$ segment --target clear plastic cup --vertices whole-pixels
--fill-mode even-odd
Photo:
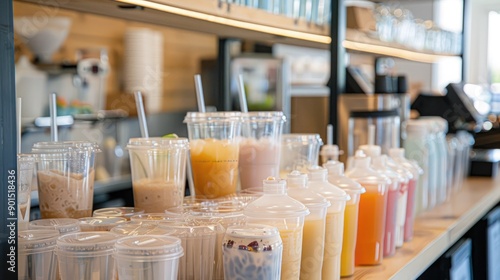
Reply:
[[[80,232],[80,224],[78,219],[66,218],[56,218],[54,219],[41,219],[32,221],[28,224],[30,229],[51,229],[56,230],[62,235],[67,233]]]
[[[350,196],[350,200],[346,200],[344,215],[343,232],[341,256],[340,267],[340,273],[341,277],[346,277],[354,274],[355,266],[355,252],[357,235],[359,206],[360,197],[366,190],[357,182],[344,176],[344,164],[340,162],[335,162],[329,161],[324,166],[328,171],[328,182],[338,187],[346,192]]]
[[[159,223],[139,222],[135,222],[131,221],[126,223],[118,225],[112,228],[110,232],[120,235],[125,236],[148,235],[168,235],[172,234],[175,230],[166,228],[165,227],[161,227]]]
[[[187,138],[130,138],[127,146],[130,156],[131,171],[134,201],[134,206],[145,210],[146,213],[159,213],[170,207],[181,205],[185,193],[187,152],[189,146]]]
[[[323,279],[340,279],[341,250],[343,241],[344,218],[346,206],[346,202],[350,200],[350,196],[343,190],[329,183],[327,179],[327,169],[317,166],[313,166],[308,169],[309,175],[308,188],[324,196],[331,204],[327,209],[326,220],[324,257],[322,269],[322,277],[326,277]]]
[[[352,167],[346,171],[346,176],[358,182],[366,189],[366,193],[361,196],[359,206],[358,229],[355,254],[355,265],[380,265],[383,259],[384,237],[387,204],[387,200],[389,179],[385,176],[374,170],[370,166],[370,158],[365,156],[362,150],[358,150],[355,155]]]
[[[135,207],[111,207],[109,208],[104,208],[98,209],[93,211],[93,217],[123,217],[130,221],[130,216],[133,216],[137,214],[141,214],[145,212],[144,209],[139,208]]]
[[[227,229],[223,241],[222,248],[224,259],[224,279],[228,280],[243,279],[255,279],[278,280],[281,276],[281,268],[283,245],[278,229],[272,226],[255,224],[248,224],[246,225],[232,226]]]
[[[80,141],[67,141],[65,142],[40,142],[33,145],[32,152],[36,154],[39,203],[40,211],[42,219],[53,218],[73,218],[90,217],[92,213],[95,171],[94,169],[95,153],[101,151],[96,143]]]
[[[320,148],[323,143],[319,134],[283,134],[282,137],[281,156],[280,163],[280,177],[286,178],[286,175],[295,170],[305,173],[310,166],[318,165]]]
[[[203,195],[209,198],[215,198],[224,196],[235,193],[237,188],[238,178],[239,143],[241,124],[241,112],[208,112],[204,113],[194,112],[188,112],[184,120],[187,126],[190,143],[190,157],[193,176],[195,194],[191,195]]]
[[[300,273],[304,219],[310,212],[305,205],[287,195],[285,180],[279,180],[271,177],[263,181],[263,195],[246,206],[244,212],[248,223],[256,223],[270,225],[278,228],[283,244],[283,254],[281,270],[281,279],[299,279]]]
[[[18,206],[18,229],[23,230],[28,229],[28,225],[30,217],[31,197],[34,167],[35,165],[35,159],[32,155],[26,154],[18,154],[17,158],[18,178],[17,198]]]
[[[300,278],[302,279],[321,279],[323,263],[325,243],[325,228],[327,209],[332,204],[324,197],[307,187],[307,175],[298,171],[294,171],[287,175],[287,181],[288,195],[302,203],[309,209],[310,214],[305,217],[303,233]]]
[[[109,231],[114,227],[116,226],[127,222],[127,219],[122,217],[88,217],[86,218],[80,218],[79,220],[80,230],[83,231]]]
[[[98,280],[116,280],[116,272],[115,263],[112,255],[114,251],[114,245],[116,241],[120,236],[110,232],[98,231],[100,232],[82,232],[66,234],[58,238],[57,242],[56,251],[58,261],[61,280],[77,279]]]
[[[240,185],[241,189],[261,186],[263,180],[270,176],[279,177],[279,169],[281,146],[282,127],[286,119],[282,112],[249,112],[247,113],[242,113],[242,127],[241,132],[242,138],[240,142],[239,159],[239,167]]]
[[[19,231],[18,236],[18,252],[19,256],[18,263],[18,279],[36,279],[53,280],[58,279],[56,255],[54,253],[57,238],[60,236],[58,230],[37,229],[35,230],[27,230]],[[16,262],[16,259],[10,261]]]
[[[140,236],[134,236],[124,237],[117,240],[115,246],[116,250],[114,254],[119,280],[176,280],[178,274],[179,260],[183,255],[183,249],[179,238],[169,236],[153,235],[142,235]]]

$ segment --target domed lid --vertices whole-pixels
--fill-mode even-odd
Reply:
[[[302,174],[298,171],[294,171],[287,175],[288,191],[288,195],[293,198],[304,204],[307,208],[319,208],[328,207],[332,204],[324,197],[318,193],[308,188],[306,184],[307,180],[307,174]]]
[[[387,164],[388,158],[385,154],[380,156],[376,157],[373,158],[372,167],[375,171],[380,172],[380,174],[387,176],[391,182],[390,183],[392,190],[396,190],[396,189],[400,188],[401,184],[405,182],[405,178],[396,172]]]
[[[328,170],[328,182],[344,190],[351,192],[358,193],[362,193],[366,192],[365,188],[364,188],[357,182],[345,176],[344,175],[344,164],[341,162],[328,162],[324,165]]]
[[[312,166],[307,169],[309,181],[326,181],[327,179],[328,171],[327,169],[317,165],[313,165],[315,166]]]
[[[327,199],[331,202],[336,201],[345,201],[350,199],[350,197],[345,191],[338,187],[328,182],[327,177],[327,169],[322,167],[316,166],[311,167],[307,170],[311,173],[308,174],[309,178],[308,187],[312,190],[318,193]]]
[[[248,217],[256,218],[277,219],[300,217],[304,217],[310,213],[305,205],[287,195],[286,190],[286,181],[270,177],[265,180],[263,185],[264,191],[263,195],[246,206],[243,213]]]
[[[341,153],[338,146],[337,145],[333,145],[329,144],[328,145],[324,145],[321,147],[320,154],[322,156],[331,158],[335,160],[338,160],[338,157]]]
[[[412,133],[417,134],[422,136],[426,136],[429,132],[428,124],[422,121],[414,120],[409,120],[407,123],[406,129],[407,133]]]
[[[116,241],[120,236],[112,232],[100,231],[93,232],[85,232],[69,233],[58,238],[57,242],[56,251],[58,255],[63,254],[71,254],[82,255],[91,257],[111,254],[114,250],[114,245]]]
[[[419,167],[417,163],[409,160],[405,157],[405,149],[403,148],[391,148],[389,151],[389,155],[395,162],[400,164],[405,168],[411,172],[413,176],[413,178],[417,179],[421,173],[422,174],[423,174],[423,170]]]
[[[186,151],[189,147],[188,140],[187,138],[172,138],[154,137],[149,138],[130,138],[127,145],[127,149],[186,149]]]
[[[79,221],[77,219],[67,218],[55,218],[51,219],[41,219],[32,221],[28,224],[30,229],[53,229],[58,230],[61,234],[80,231]]]
[[[388,185],[390,182],[389,178],[381,174],[370,167],[371,160],[370,157],[367,157],[362,150],[357,150],[353,159],[352,167],[346,171],[345,175],[350,178],[357,181],[361,184]]]
[[[115,257],[120,258],[132,257],[143,260],[162,260],[178,258],[182,257],[184,255],[182,246],[181,245],[181,241],[178,237],[157,235],[141,235],[139,236],[133,236],[123,237],[117,240],[115,246],[116,250]]]
[[[60,234],[57,230],[51,229],[32,229],[28,230],[19,231],[18,235],[19,251],[20,254],[25,254],[43,252],[55,250],[54,249],[56,245],[56,241]]]
[[[230,249],[234,247],[239,249],[257,252],[268,251],[281,250],[282,246],[282,242],[278,228],[269,225],[253,224],[247,224],[243,225],[237,225],[228,227],[224,236],[223,247]]]
[[[373,158],[381,155],[381,147],[377,145],[360,145],[358,148],[358,149],[363,151],[367,156]]]

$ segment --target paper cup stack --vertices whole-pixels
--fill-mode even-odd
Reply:
[[[142,91],[145,97],[145,105],[147,111],[152,113],[161,111],[163,90],[163,81],[162,77],[163,69],[163,37],[162,33],[145,28],[130,28],[126,30],[124,37],[124,83],[126,92],[132,93],[138,90]]]

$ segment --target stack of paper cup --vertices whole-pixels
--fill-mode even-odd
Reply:
[[[163,38],[161,33],[147,28],[130,28],[126,30],[124,37],[124,79],[125,91],[132,93],[139,90],[145,95],[145,103],[146,109],[150,112],[157,112],[161,110],[163,90],[163,81],[162,77],[163,69]]]

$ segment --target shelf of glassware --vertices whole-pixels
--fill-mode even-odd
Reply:
[[[385,42],[380,40],[374,36],[371,36],[364,32],[354,29],[346,29],[346,38],[343,45],[347,50],[373,54],[400,58],[413,61],[427,63],[435,63],[445,58],[456,57],[460,57],[460,53],[446,53],[412,49],[394,42]]]
[[[416,219],[414,237],[410,242],[405,242],[402,248],[398,249],[395,255],[384,259],[381,265],[377,266],[356,267],[355,274],[345,279],[415,279],[456,242],[476,223],[483,217],[500,201],[500,175],[496,179],[480,177],[471,177],[466,179],[461,190],[455,194],[446,202],[429,211],[420,214]]]
[[[52,3],[33,0],[21,0],[39,5],[46,5],[50,8],[62,8],[131,20],[216,35],[221,38],[240,38],[265,42],[289,44],[324,49],[328,49],[331,42],[329,24],[320,25],[313,23],[279,14],[275,14],[259,9],[228,3],[228,1],[214,0],[185,0],[181,1],[175,0],[116,0],[112,1],[106,0],[85,0],[57,1],[57,7],[52,7]]]

